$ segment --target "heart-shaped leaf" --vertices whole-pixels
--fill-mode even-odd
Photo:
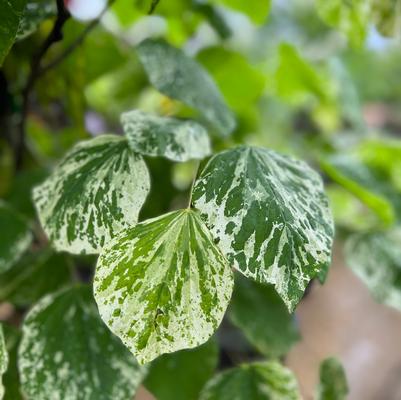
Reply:
[[[77,254],[82,253],[98,253],[104,245],[121,230],[136,223],[139,212],[150,189],[150,180],[147,168],[141,156],[131,151],[125,138],[112,135],[104,135],[93,139],[79,143],[71,150],[56,168],[52,175],[42,184],[34,189],[33,194],[34,200],[42,226],[56,248]]]
[[[146,221],[124,231],[101,253],[95,274],[94,291],[102,318],[114,333],[120,338],[135,355],[140,363],[148,362],[162,354],[195,347],[206,342],[219,326],[229,302],[233,287],[233,273],[220,251],[214,244],[210,234],[197,212],[185,210],[170,213],[154,219]]]
[[[211,159],[196,182],[193,193],[193,204],[200,211],[218,244],[232,265],[246,276],[263,283],[272,283],[290,310],[294,309],[311,279],[326,274],[331,258],[331,249],[334,232],[332,218],[320,176],[304,163],[290,157],[284,156],[266,149],[245,146],[220,153]]]

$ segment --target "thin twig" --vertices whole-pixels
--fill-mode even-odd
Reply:
[[[101,19],[104,15],[108,9],[116,0],[110,0],[107,7],[104,9],[97,19],[94,20],[86,26],[82,33],[68,46],[65,50],[46,65],[41,68],[41,75],[46,74],[50,70],[57,66],[66,59],[69,55],[73,53],[75,49],[79,47],[84,41],[89,33],[98,25]]]
[[[22,103],[21,117],[18,126],[17,135],[15,145],[15,166],[16,170],[20,169],[22,164],[24,149],[25,151],[26,123],[29,107],[31,94],[37,80],[40,76],[41,62],[43,58],[53,44],[61,40],[63,36],[62,29],[69,16],[69,12],[65,9],[63,0],[57,0],[57,5],[58,13],[57,18],[51,31],[37,53],[32,57],[30,72],[25,86],[21,93],[23,98]]]

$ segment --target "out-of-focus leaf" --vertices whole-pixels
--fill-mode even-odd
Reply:
[[[90,400],[94,399],[105,400],[126,400],[132,398],[144,376],[145,370],[139,366],[134,358],[114,335],[108,330],[99,317],[90,288],[85,286],[76,287],[45,297],[32,308],[24,321],[18,361],[23,391],[28,398],[37,399],[75,399]]]
[[[33,170],[29,170],[21,171],[14,179],[5,199],[10,204],[12,204],[14,209],[25,216],[32,219],[35,217],[35,211],[32,196],[32,188],[44,180],[48,173],[45,169],[35,169]]]
[[[15,304],[19,306],[28,306],[34,303],[46,294],[54,292],[71,283],[71,272],[68,260],[64,254],[57,254],[49,249],[33,254],[27,254],[10,270],[0,275],[0,301],[7,301]]]
[[[0,200],[0,274],[10,269],[22,256],[31,244],[33,237],[29,226],[26,220],[19,214],[5,203]]]
[[[386,36],[395,37],[399,37],[401,34],[401,0],[373,0],[373,18],[380,33]]]
[[[346,376],[342,365],[339,360],[333,357],[331,357],[326,359],[321,363],[320,368],[320,382],[317,391],[317,400],[346,400],[349,390]]]
[[[96,138],[78,143],[65,157],[46,181],[32,191],[34,200],[42,226],[56,248],[76,254],[83,253],[96,253],[121,230],[136,223],[139,212],[145,200],[150,188],[149,174],[145,163],[140,155],[134,153],[129,147],[126,139],[115,135],[103,135]]]
[[[270,362],[260,362],[248,364],[244,364],[236,368],[228,370],[217,375],[209,381],[201,393],[200,400],[251,400],[264,400],[268,399],[287,400],[299,400],[300,396],[296,379],[291,371],[276,362],[272,361]]]
[[[246,1],[242,0],[213,0],[211,1],[217,4],[222,4],[234,10],[236,10],[245,14],[248,15],[251,20],[256,23],[259,24],[266,22],[270,10],[271,4],[271,0],[250,0]]]
[[[220,47],[211,47],[201,51],[198,55],[198,59],[212,75],[230,107],[236,110],[241,110],[254,103],[261,95],[264,89],[265,82],[265,78],[263,74],[255,68],[250,65],[244,56],[239,53]]]
[[[367,33],[369,25],[371,13],[371,2],[364,0],[315,0],[318,13],[324,22],[340,31],[346,35],[350,43],[354,46],[360,46],[364,43]]]
[[[152,362],[148,375],[145,381],[145,385],[148,390],[153,393],[158,400],[197,400],[201,389],[213,374],[218,362],[218,348],[215,340],[210,340],[205,344],[194,349],[188,350],[183,350],[170,354],[163,355],[156,360]],[[177,377],[179,377],[179,387],[177,387]]]
[[[4,195],[9,189],[10,184],[11,184],[14,173],[14,165],[13,152],[10,146],[4,141],[0,139],[0,197],[3,197]]]
[[[174,99],[179,100],[191,107],[199,111],[202,115],[221,136],[227,136],[234,130],[236,123],[233,115],[226,105],[222,96],[211,76],[204,70],[202,66],[179,49],[173,47],[161,40],[148,39],[137,45],[137,50],[141,61],[149,77],[150,82],[161,92]]]
[[[197,212],[188,209],[169,213],[141,223],[124,231],[109,245],[105,247],[99,258],[94,281],[94,292],[101,317],[109,327],[135,355],[140,363],[146,363],[163,354],[198,346],[206,342],[217,329],[223,317],[231,297],[233,286],[233,274],[226,260],[214,243],[208,230]]]
[[[281,299],[272,286],[263,285],[237,275],[233,296],[229,310],[229,316],[234,325],[240,328],[245,336],[254,347],[263,354],[275,358],[286,354],[292,346],[300,337],[294,318],[288,311]]]
[[[2,400],[4,395],[4,390],[5,392],[3,381],[3,376],[7,369],[9,360],[8,354],[5,342],[3,330],[3,327],[0,323],[0,400]]]
[[[211,159],[196,182],[193,193],[193,204],[201,213],[219,246],[232,266],[245,275],[262,283],[272,284],[291,312],[293,311],[301,298],[310,280],[319,274],[327,272],[331,259],[331,249],[334,232],[332,218],[320,176],[305,163],[264,148],[243,146],[217,154]]]
[[[161,117],[143,112],[139,110],[134,110],[122,114],[121,119],[121,123],[130,146],[132,150],[143,155],[154,156],[162,156],[174,161],[183,162],[192,159],[202,159],[211,154],[210,140],[207,132],[203,126],[193,121],[183,121],[173,118],[165,117]]]
[[[321,165],[325,172],[335,181],[351,192],[376,213],[386,225],[390,225],[395,222],[397,215],[400,211],[401,203],[398,195],[394,188],[390,185],[374,170],[370,168],[355,157],[343,155],[334,156],[322,161]]]
[[[346,263],[366,285],[374,297],[377,301],[391,306],[401,311],[401,232],[398,228],[387,232],[377,232],[358,234],[351,236],[346,243],[345,248]]]
[[[21,19],[18,30],[17,37],[18,40],[22,40],[36,31],[42,22],[50,18],[55,16],[57,12],[56,2],[49,0],[36,0],[32,1],[28,1],[26,4],[22,19]]]
[[[0,0],[0,67],[12,46],[15,40],[24,11],[26,3],[26,0],[15,0],[11,1],[7,0]]]

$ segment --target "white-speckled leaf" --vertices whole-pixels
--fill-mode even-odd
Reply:
[[[272,361],[270,362],[257,362],[248,364],[244,364],[236,368],[225,371],[217,375],[209,381],[201,393],[200,400],[300,400],[301,397],[299,393],[297,381],[292,372],[277,362]]]
[[[227,136],[234,130],[236,123],[233,114],[228,108],[223,98],[214,81],[205,69],[193,59],[189,57],[181,50],[176,48],[161,40],[151,39],[147,39],[139,44],[137,47],[138,54],[151,83],[162,93],[174,99],[180,100],[187,105],[199,111],[202,115],[222,137]]]
[[[401,229],[397,229],[385,232],[376,232],[351,235],[347,241],[345,247],[345,251],[346,263],[365,284],[378,302],[384,303],[401,311]]]
[[[122,114],[121,121],[124,131],[128,139],[129,144],[133,151],[142,154],[150,156],[162,156],[174,161],[183,162],[192,159],[202,159],[211,154],[211,149],[209,137],[207,132],[203,126],[193,121],[185,121],[167,117],[161,117],[143,112],[139,110],[136,110]]]
[[[43,298],[29,313],[24,322],[21,344],[19,350],[19,367],[23,392],[30,400],[123,400],[132,399],[146,372],[118,339],[107,328],[100,319],[90,288],[85,286],[78,286],[68,290]]]
[[[126,230],[108,246],[102,252],[97,265],[94,284],[95,297],[102,318],[110,328],[126,345],[135,355],[140,363],[146,363],[164,353],[169,353],[182,349],[195,347],[207,341],[219,326],[229,302],[233,288],[233,273],[219,249],[214,245],[212,237],[197,213],[189,210],[183,210],[170,213],[154,219],[146,221]]]
[[[31,244],[33,237],[28,224],[26,220],[6,204],[0,200],[0,274],[8,270],[19,261],[19,260]]]
[[[129,147],[126,139],[118,136],[110,135],[104,135],[93,139],[79,143],[71,150],[56,168],[50,177],[42,184],[34,189],[33,196],[41,224],[57,250],[64,250],[75,254],[84,253],[99,253],[102,247],[121,230],[136,223],[139,212],[150,189],[150,177],[145,163],[140,155],[134,153]]]
[[[332,242],[334,233],[332,216],[330,212],[320,176],[303,162],[265,149],[244,146],[218,154],[209,161],[195,185],[193,193],[193,204],[200,211],[218,244],[232,265],[246,276],[261,282],[273,284],[289,309],[293,310],[299,301],[307,285],[312,278],[325,276],[330,263]]]
[[[1,324],[0,325],[0,400],[4,399],[3,398],[5,389],[2,381],[2,377],[5,372],[6,372],[8,365],[8,355],[4,337],[3,328]]]

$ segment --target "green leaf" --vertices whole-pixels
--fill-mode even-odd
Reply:
[[[270,11],[271,4],[271,0],[250,0],[246,1],[242,0],[212,0],[212,2],[222,4],[228,7],[243,13],[247,15],[254,23],[261,24],[266,22],[268,16]]]
[[[401,311],[401,231],[398,229],[385,232],[378,232],[358,234],[353,235],[346,241],[345,250],[346,263],[365,284],[378,302],[384,303]]]
[[[8,366],[9,359],[8,358],[8,353],[6,347],[3,330],[3,327],[0,323],[0,400],[3,399],[5,389],[2,381],[3,377],[2,377],[6,371]]]
[[[203,126],[193,121],[183,121],[173,118],[155,116],[138,110],[133,111],[122,114],[121,119],[121,123],[128,140],[129,144],[133,151],[142,154],[150,156],[162,156],[174,161],[183,162],[192,159],[201,159],[211,154],[210,141],[207,132]]]
[[[201,389],[212,375],[217,366],[218,360],[218,348],[215,340],[209,340],[207,343],[195,349],[179,351],[171,354],[166,354],[152,362],[148,375],[145,381],[146,388],[159,400],[198,400]],[[177,377],[179,377],[179,388],[177,388]]]
[[[373,18],[380,33],[386,36],[393,37],[391,36],[398,37],[401,35],[401,0],[373,0],[372,10],[373,14]]]
[[[371,12],[371,1],[363,0],[315,0],[318,13],[324,22],[340,31],[346,35],[350,43],[354,46],[361,46],[364,42],[368,31]]]
[[[310,280],[320,274],[326,272],[330,263],[332,242],[334,233],[332,217],[330,212],[320,176],[304,163],[293,158],[281,155],[267,149],[243,146],[220,153],[211,159],[195,184],[193,195],[193,204],[201,213],[216,240],[231,265],[245,275],[263,283],[274,284],[276,290],[291,311],[295,308]]]
[[[29,247],[32,241],[33,237],[28,224],[26,220],[12,209],[5,203],[0,200],[0,225],[2,228],[0,231],[0,274],[10,269],[22,256]]]
[[[71,282],[71,272],[68,260],[64,254],[55,254],[52,250],[49,249],[32,254],[27,254],[10,270],[0,275],[0,301],[7,301],[22,307],[33,304],[46,294],[57,291]]]
[[[221,136],[227,136],[234,130],[236,123],[233,115],[226,105],[222,96],[213,80],[203,67],[193,59],[189,57],[181,50],[174,47],[161,40],[147,39],[139,44],[137,47],[138,54],[152,85],[156,87],[162,93],[174,99],[180,100],[187,105],[199,111],[202,115]]]
[[[80,399],[85,400],[127,400],[133,397],[144,375],[144,371],[116,337],[110,332],[100,319],[89,287],[79,286],[44,298],[29,312],[24,322],[21,342],[19,350],[19,367],[23,391],[28,398],[39,400],[59,399],[68,400]]]
[[[233,287],[233,273],[219,249],[214,245],[212,237],[197,212],[182,209],[139,224],[122,232],[100,255],[95,275],[94,292],[102,318],[114,333],[118,336],[135,355],[140,363],[147,363],[162,354],[195,347],[207,341],[219,326],[229,302]]]
[[[255,68],[251,66],[244,56],[239,53],[220,47],[211,47],[201,51],[197,57],[213,77],[228,103],[230,107],[236,110],[242,110],[248,106],[253,105],[258,98],[262,95],[265,85],[265,78],[263,74]],[[239,75],[242,79],[237,79]]]
[[[233,297],[229,309],[229,317],[233,324],[240,328],[250,343],[259,351],[263,354],[275,358],[287,354],[295,342],[299,340],[300,336],[293,316],[289,314],[287,309],[281,299],[277,294],[272,286],[263,285],[240,276],[236,279]]]
[[[357,158],[345,155],[338,155],[321,161],[321,165],[323,169],[331,178],[356,196],[377,214],[386,225],[390,225],[395,222],[397,204],[393,203],[392,199],[396,199],[398,196],[387,182],[375,173],[375,171],[362,162]]]
[[[79,143],[71,150],[56,168],[52,175],[41,185],[34,189],[33,195],[40,221],[43,227],[56,249],[68,251],[75,254],[82,253],[98,253],[105,244],[121,230],[137,222],[138,214],[145,200],[150,188],[150,180],[147,168],[141,156],[136,154],[130,150],[126,139],[112,135],[103,135],[96,138]]]
[[[3,380],[4,384],[5,392],[3,400],[25,400],[21,393],[20,380],[18,370],[17,360],[18,356],[18,348],[20,341],[21,336],[21,332],[17,329],[11,326],[5,324],[3,327],[4,331],[5,341],[9,359],[7,370],[4,375]]]
[[[205,387],[201,392],[200,400],[271,400],[299,400],[298,385],[293,373],[278,363],[273,362],[257,362],[249,364],[244,364],[236,368],[228,370],[215,376]]]
[[[37,30],[41,23],[48,19],[57,15],[57,7],[55,1],[43,0],[37,0],[35,1],[28,1],[25,7],[24,13],[19,25],[17,35],[17,39],[21,40],[27,37],[33,33]]]
[[[23,16],[24,10],[26,4],[26,0],[15,0],[11,1],[7,0],[0,0],[0,67],[12,46],[16,38],[17,33],[19,28],[20,22]]]
[[[320,368],[320,383],[318,389],[317,400],[345,400],[347,396],[349,390],[346,377],[345,372],[340,362],[335,357],[331,357],[326,359],[321,363]]]

